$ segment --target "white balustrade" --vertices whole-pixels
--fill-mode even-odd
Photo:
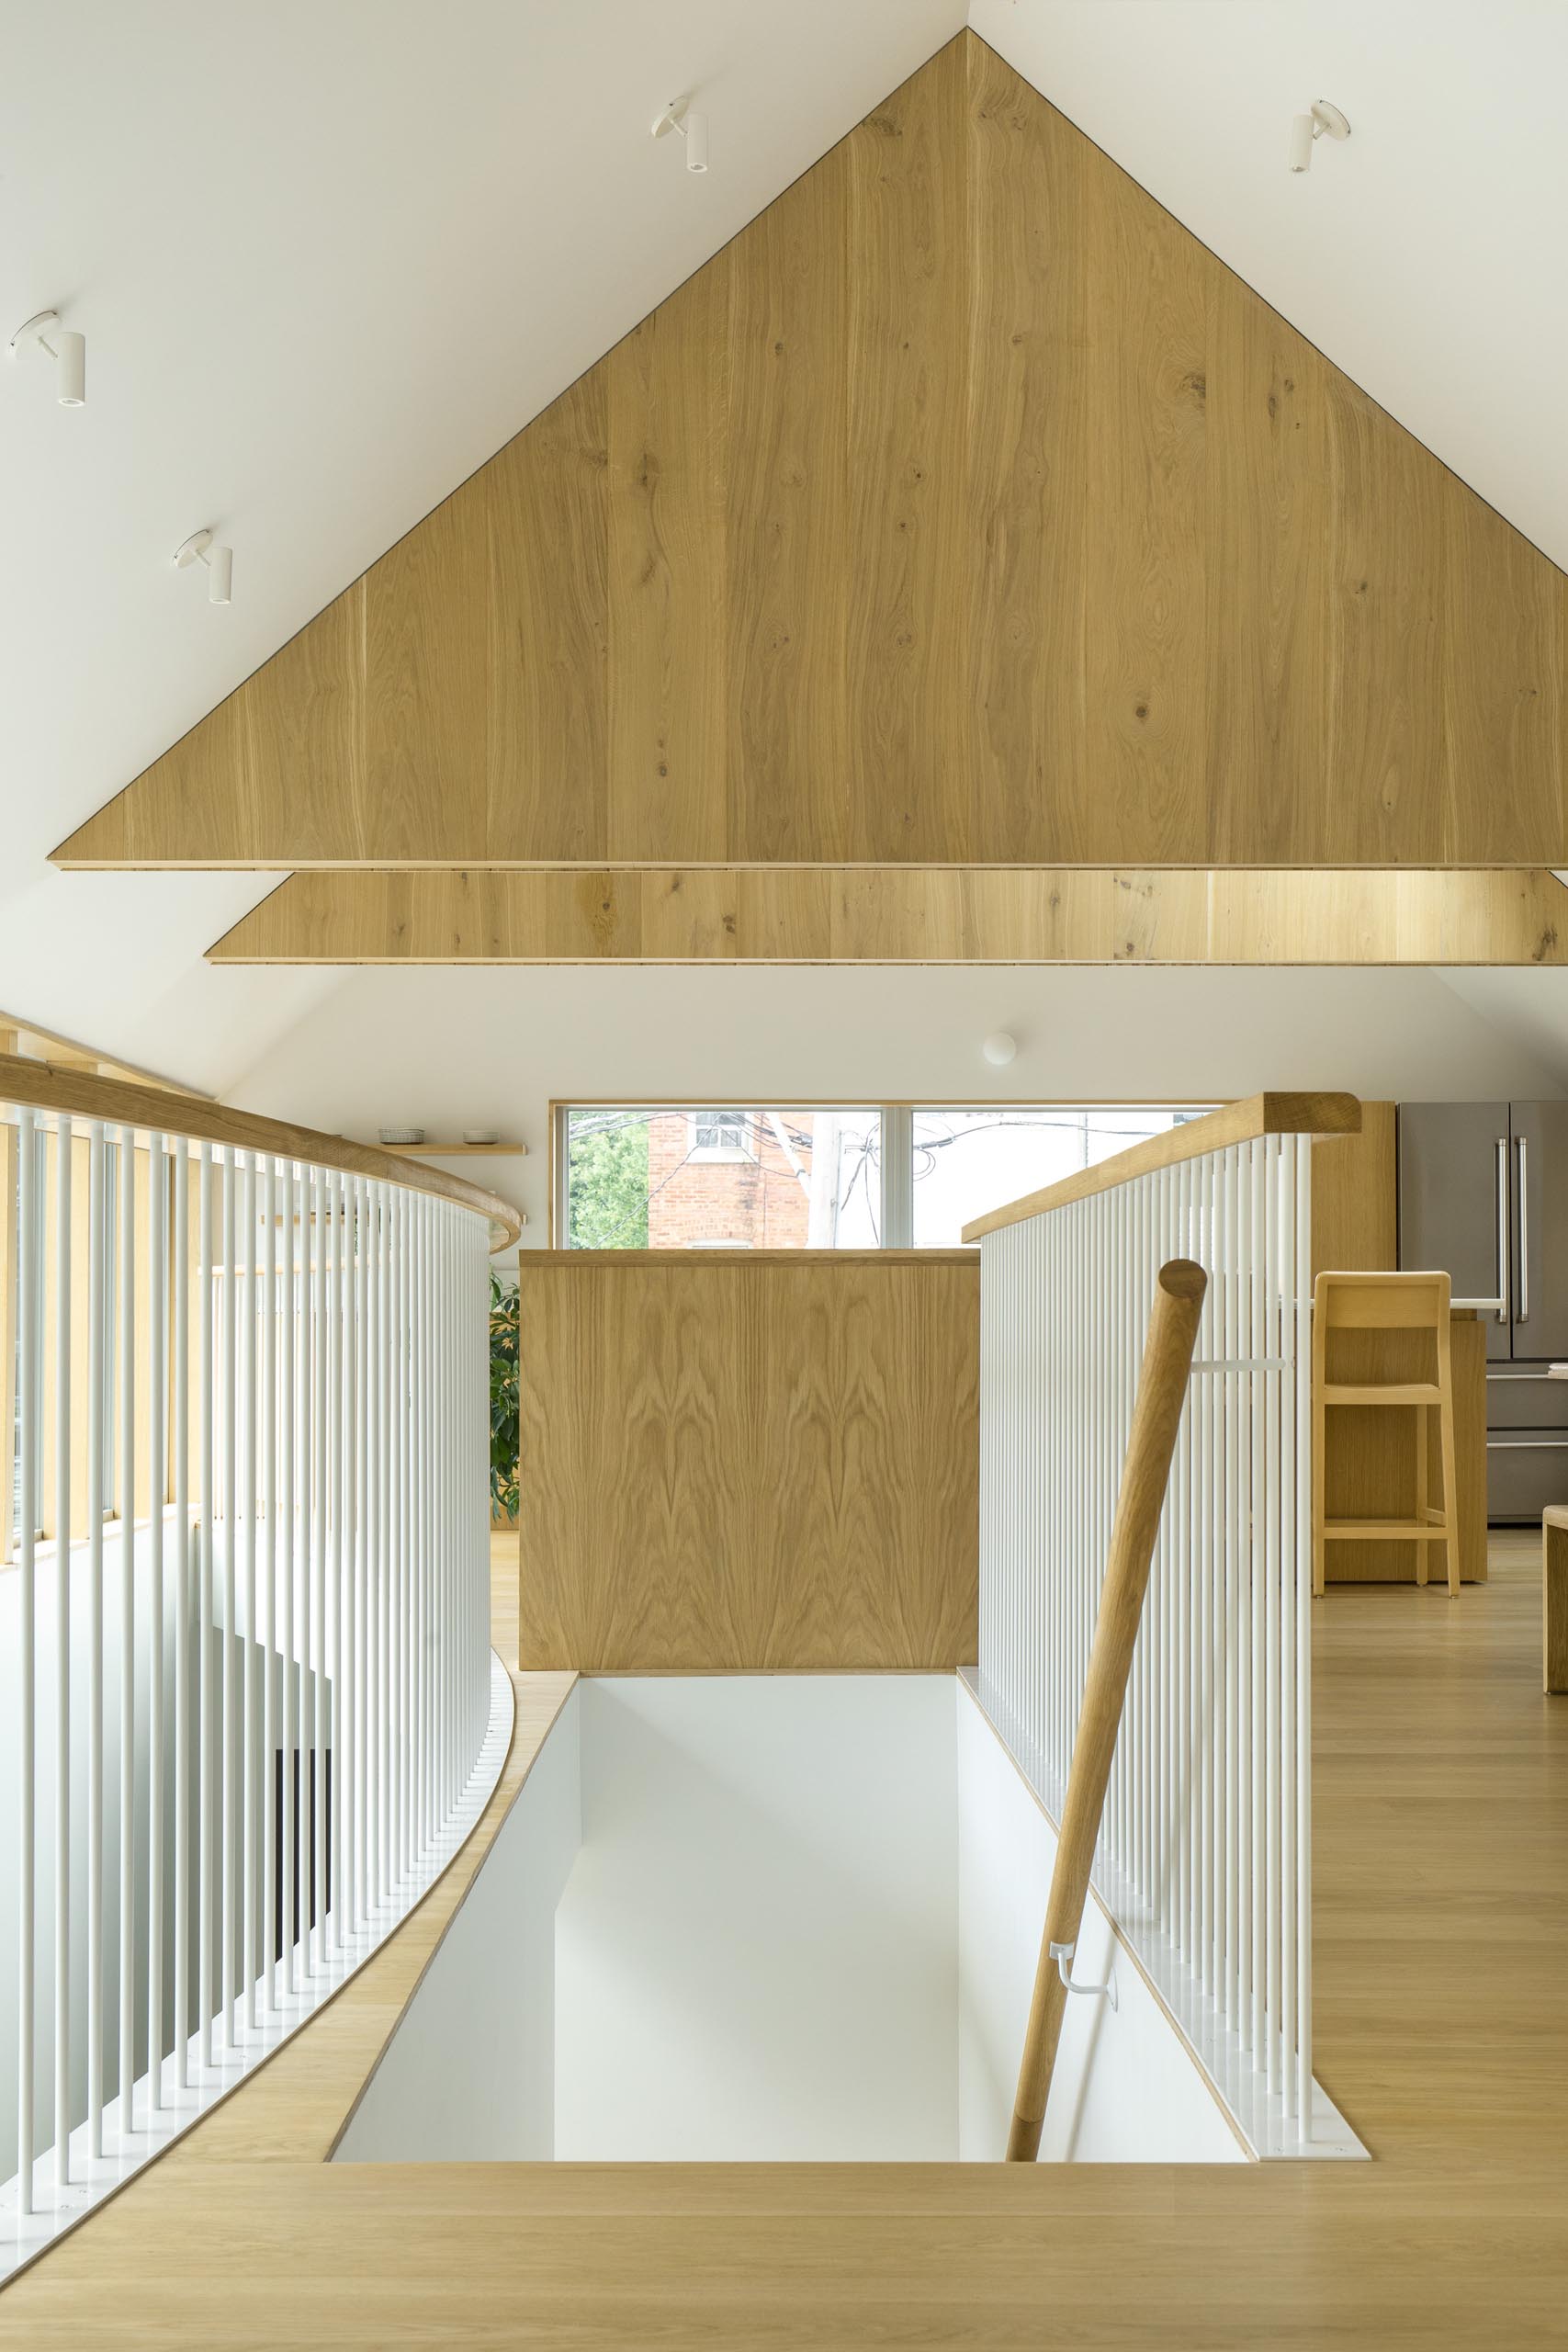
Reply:
[[[1096,1858],[1093,1883],[1260,2153],[1300,2153],[1315,2137],[1311,2043],[1309,1138],[1268,1134],[1122,1182],[988,1233],[982,1240],[980,1699],[1049,1811],[1060,1815],[1156,1271],[1166,1259],[1192,1258],[1209,1273],[1207,1296]],[[1338,2120],[1317,2091],[1315,2136],[1335,2140]]]
[[[361,1963],[445,1866],[489,1798],[511,1735],[511,1683],[489,1648],[487,1218],[457,1201],[293,1159],[23,1107],[0,1110],[0,1346],[15,1367],[15,1465],[0,1541],[0,1644],[10,1701],[0,1747],[11,1775],[10,1837],[0,1836],[0,1899],[11,1911],[0,1988],[14,1994],[13,2079],[0,2130],[0,2276],[38,2251],[228,2090]]]

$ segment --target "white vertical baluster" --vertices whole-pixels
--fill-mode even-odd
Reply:
[[[17,2085],[18,2210],[25,2216],[34,2211],[35,2066],[36,1734],[36,1546],[39,1517],[38,1452],[40,1422],[39,1295],[44,1216],[39,1170],[39,1131],[31,1110],[18,1112],[19,1317],[17,1430],[20,1453],[18,1574],[17,1834]]]
[[[1287,2116],[1294,2112],[1297,2086],[1295,2074],[1296,1807],[1295,1766],[1296,1718],[1296,1602],[1297,1531],[1296,1385],[1292,1373],[1281,1378],[1282,1493],[1280,1627],[1280,2088]],[[1280,1354],[1293,1363],[1296,1354],[1295,1306],[1299,1287],[1295,1262],[1297,1138],[1289,1135],[1280,1139],[1280,1244],[1284,1273],[1280,1306]]]
[[[427,1404],[428,1332],[424,1327],[426,1305],[425,1285],[429,1198],[414,1194],[411,1205],[414,1335],[411,1353],[411,1385],[415,1433],[412,1463],[412,1502],[413,1542],[411,1616],[413,1665],[410,1735],[412,1779],[413,1842],[416,1855],[422,1854],[432,1823],[426,1802],[423,1768],[423,1737],[426,1698],[426,1607],[431,1552],[427,1509],[434,1473],[424,1423]]]
[[[278,1406],[281,1458],[279,1525],[281,1625],[279,1637],[281,1700],[282,1803],[279,1875],[282,1896],[282,1989],[286,2001],[296,1986],[297,1904],[296,1856],[300,1736],[295,1627],[296,1566],[298,1554],[296,1456],[296,1371],[300,1342],[296,1270],[296,1230],[299,1209],[299,1192],[295,1164],[284,1163],[281,1216],[282,1262],[279,1306],[281,1380]]]
[[[397,1246],[394,1262],[396,1283],[397,1480],[396,1490],[397,1577],[396,1625],[397,1640],[396,1718],[397,1848],[399,1878],[406,1876],[411,1865],[409,1741],[409,1702],[411,1651],[410,1600],[414,1554],[410,1516],[412,1429],[409,1369],[410,1351],[410,1290],[411,1270],[409,1194],[400,1188],[395,1193]]]
[[[190,1990],[189,1979],[190,1885],[191,1697],[189,1644],[192,1611],[189,1412],[189,1150],[183,1141],[175,1142],[171,1247],[173,1258],[173,1473],[176,1573],[174,1655],[175,1690],[174,2015],[173,2025],[176,2088],[185,2090],[189,2085]]]
[[[220,1167],[223,1258],[221,1413],[224,1600],[222,1639],[222,1759],[220,1839],[222,1893],[220,1972],[221,2029],[225,2049],[232,2050],[238,2042],[237,1988],[237,1897],[236,1812],[240,1798],[237,1551],[240,1540],[238,1393],[239,1363],[237,1246],[238,1153],[231,1148]]]
[[[344,1948],[344,1912],[348,1909],[348,1844],[344,1840],[350,1780],[350,1728],[353,1724],[353,1699],[344,1641],[348,1624],[348,1513],[350,1510],[350,1380],[353,1376],[353,1345],[348,1344],[348,1181],[337,1172],[329,1177],[329,1236],[332,1239],[332,1378],[328,1386],[332,1408],[332,1828],[327,1891],[333,1953]]]
[[[72,1367],[73,1132],[70,1119],[62,1115],[56,1122],[55,1148],[54,1437],[56,1482],[54,1510],[55,1579],[55,1717],[54,1964],[53,2023],[54,2060],[52,2126],[56,2185],[69,2183],[69,2139],[71,2118],[71,1374]]]
[[[382,1564],[385,1516],[383,1326],[381,1291],[383,1187],[378,1182],[368,1186],[367,1248],[367,1408],[369,1427],[367,1480],[366,1653],[367,1702],[367,1869],[370,1905],[378,1909],[385,1884],[383,1849],[384,1776],[381,1768],[385,1695],[380,1647],[383,1619]]]
[[[364,1178],[353,1179],[354,1235],[353,1267],[355,1452],[355,1505],[353,1551],[354,1806],[354,1920],[356,1932],[364,1928],[370,1906],[369,1891],[367,1789],[368,1689],[366,1668],[368,1597],[366,1568],[369,1504],[369,1393],[367,1378],[367,1207],[369,1189]]]
[[[1311,1710],[1312,1668],[1312,1432],[1310,1303],[1312,1292],[1311,1144],[1298,1144],[1295,1190],[1297,1278],[1291,1351],[1294,1358],[1293,1385],[1297,1423],[1296,1565],[1297,1651],[1297,2108],[1303,2139],[1311,2141],[1313,2106],[1311,1983],[1312,1909]]]
[[[256,1572],[257,1388],[256,1278],[257,1274],[256,1154],[247,1154],[241,1181],[239,1220],[243,1238],[236,1272],[239,1347],[242,1385],[240,1445],[242,1472],[244,1597],[242,1666],[241,1914],[242,1954],[237,1990],[243,1992],[245,2027],[253,2033],[257,2026],[256,1995],[260,1849],[258,1831],[263,1795],[257,1750],[259,1700],[255,1683],[259,1650]]]
[[[278,2007],[276,1859],[280,1828],[276,1762],[277,1747],[276,1699],[280,1554],[278,1514],[277,1400],[279,1305],[277,1292],[277,1181],[279,1163],[270,1156],[262,1162],[258,1210],[261,1237],[261,1457],[265,1539],[265,1634],[255,1634],[261,1647],[262,1696],[260,1818],[261,1829],[261,1948],[258,1959],[266,2010],[275,2016]]]
[[[390,1186],[382,1189],[378,1277],[379,1317],[378,1379],[380,1386],[381,1435],[378,1652],[376,1672],[381,1698],[378,1762],[379,1829],[383,1900],[390,1899],[394,1880],[393,1725],[392,1636],[393,1572],[393,1518],[395,1508],[395,1469],[391,1256],[393,1244],[392,1192]]]
[[[149,1758],[147,2055],[150,2118],[156,2118],[163,2104],[162,2065],[165,1984],[164,1910],[166,1869],[164,1826],[165,1788],[165,1636],[164,1568],[164,1516],[167,1487],[167,1159],[163,1134],[154,1130],[148,1137],[148,1424],[147,1442],[149,1582],[148,1755]]]
[[[120,1214],[117,1260],[119,1295],[118,1364],[119,1446],[118,1495],[121,1542],[121,1647],[118,1831],[118,1984],[119,2128],[121,2142],[134,2128],[136,1939],[135,1934],[135,1641],[134,1563],[136,1518],[135,1383],[135,1129],[128,1125],[120,1128],[118,1176]]]
[[[90,2160],[103,2154],[103,2111],[106,2066],[103,2010],[104,1874],[104,1570],[105,1453],[104,1400],[107,1374],[106,1352],[109,1303],[106,1295],[106,1146],[103,1122],[92,1123],[89,1149],[86,1480],[89,1637],[87,1729],[86,1983],[87,2147]]]
[[[200,1515],[197,1547],[198,1589],[195,1620],[197,1646],[197,1934],[198,1954],[197,2011],[199,2064],[205,2071],[212,2064],[213,1942],[219,1904],[214,1844],[215,1780],[212,1657],[214,1627],[214,1526],[216,1516],[215,1445],[215,1375],[216,1372],[213,1209],[214,1166],[211,1144],[203,1142],[198,1157],[198,1357]]]
[[[317,1168],[312,1181],[314,1357],[311,1416],[312,1420],[314,1510],[310,1573],[310,1632],[313,1675],[311,1766],[311,1965],[318,1968],[324,1962],[327,1852],[326,1778],[332,1735],[328,1701],[328,1665],[326,1650],[326,1593],[328,1575],[328,1520],[330,1500],[328,1381],[328,1262],[327,1199],[324,1171]]]
[[[311,1171],[301,1166],[299,1187],[300,1242],[299,1413],[296,1472],[299,1494],[299,1645],[303,1665],[300,1696],[299,1776],[296,1862],[299,1961],[302,1978],[308,1983],[314,1964],[315,1950],[311,1917],[313,1801],[319,1732],[319,1660],[314,1650],[314,1414],[315,1307],[314,1270],[317,1238]]]

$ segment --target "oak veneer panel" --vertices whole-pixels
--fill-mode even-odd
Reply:
[[[615,855],[652,862],[706,858],[727,836],[727,428],[730,361],[728,314],[729,255],[726,253],[699,271],[610,354],[604,367],[610,472],[608,593],[609,710],[606,841]]]
[[[486,474],[490,584],[486,843],[499,854],[544,855],[581,865],[606,854],[606,813],[603,786],[608,757],[608,657],[609,462],[606,373],[597,368],[579,380],[493,460]]]
[[[1444,774],[1443,684],[1448,654],[1442,627],[1443,587],[1448,554],[1441,526],[1443,503],[1428,454],[1411,436],[1390,433],[1388,418],[1359,389],[1330,367],[1322,378],[1328,413],[1335,566],[1331,588],[1330,679],[1325,740],[1326,796],[1322,837],[1354,842],[1366,858],[1416,865],[1450,856],[1456,835],[1446,795],[1433,785]]]
[[[1208,458],[1207,373],[1211,275],[1201,247],[1136,185],[1119,174],[1100,181],[1083,212],[1090,292],[1085,433],[1089,525],[1084,556],[1086,743],[1086,772],[1066,803],[1053,811],[1072,860],[1091,858],[1097,842],[1113,842],[1112,858],[1204,863],[1211,831],[1206,795],[1208,586],[1206,539]]]
[[[59,853],[80,865],[1568,865],[1563,706],[1568,614],[1564,578],[971,34],[963,33]]]
[[[489,480],[475,476],[375,565],[366,582],[366,687],[367,786],[395,861],[431,858],[446,837],[483,840],[486,815],[489,576]]]
[[[208,952],[214,962],[681,962],[1102,963],[1279,965],[1559,965],[1568,962],[1568,898],[1551,873],[1338,873],[1036,869],[701,867],[668,869],[449,869],[292,876]]]
[[[1320,1272],[1393,1271],[1397,1265],[1396,1105],[1393,1102],[1362,1101],[1360,1131],[1348,1135],[1317,1137],[1312,1144],[1310,1175],[1313,1277]]]
[[[1546,787],[1549,778],[1562,776],[1565,604],[1562,575],[1541,561],[1534,548],[1480,500],[1468,498],[1449,500],[1443,505],[1445,620],[1442,692],[1451,837],[1475,841],[1478,858],[1499,856],[1499,843],[1524,844],[1524,862],[1534,862],[1530,844],[1562,840],[1562,800]],[[1540,861],[1551,866],[1564,862],[1554,852]]]
[[[967,723],[961,698],[970,637],[970,596],[953,592],[966,573],[967,322],[969,291],[965,114],[969,61],[966,44],[953,41],[869,117],[849,142],[850,356],[848,436],[853,575],[846,616],[849,699],[848,785],[851,858],[932,863],[968,855]]]
[[[850,732],[846,613],[852,586],[850,514],[850,142],[844,142],[783,194],[728,251],[730,316],[727,541],[729,801],[727,839],[734,857],[771,861],[847,856],[852,844],[843,752]]]
[[[1089,273],[1084,225],[1085,183],[1093,157],[1083,142],[1060,139],[1026,85],[983,42],[970,49],[969,127],[972,350],[985,359],[969,369],[969,558],[983,586],[972,602],[975,836],[993,842],[998,857],[1037,860],[1046,841],[1060,857],[1074,854],[1076,819],[1086,781],[1086,549],[1088,542]]]
[[[593,1672],[951,1668],[974,1657],[976,1641],[978,1262],[966,1253],[526,1253],[522,1266],[520,1659],[529,1668],[564,1659]]]
[[[1209,422],[1206,571],[1207,758],[1210,783],[1207,852],[1221,864],[1240,855],[1269,861],[1303,854],[1326,858],[1330,796],[1321,718],[1328,676],[1332,548],[1322,525],[1330,513],[1326,365],[1299,334],[1228,275],[1211,276],[1203,412]]]
[[[243,686],[235,697],[243,795],[257,805],[276,806],[286,797],[292,779],[302,775],[321,779],[315,809],[307,809],[312,854],[330,855],[336,841],[366,841],[369,779],[367,773],[366,582],[356,582]]]

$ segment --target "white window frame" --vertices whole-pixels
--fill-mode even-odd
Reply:
[[[703,1163],[739,1163],[754,1160],[758,1156],[750,1139],[748,1112],[743,1109],[716,1106],[687,1112],[688,1138],[687,1159]],[[705,1127],[711,1130],[720,1125],[736,1128],[737,1139],[733,1144],[714,1143],[705,1144],[700,1140]]]

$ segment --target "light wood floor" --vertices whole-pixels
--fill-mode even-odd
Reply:
[[[1495,1545],[1493,1580],[1450,1603],[1442,1589],[1337,1589],[1314,1611],[1316,2041],[1319,2075],[1374,2153],[1372,2165],[1221,2167],[738,2166],[324,2166],[319,2159],[353,2066],[331,2049],[331,2009],[230,2104],[0,2298],[0,2344],[64,2347],[547,2346],[567,2351],[833,2352],[833,2347],[1134,2347],[1146,2352],[1258,2352],[1276,2346],[1503,2352],[1568,2343],[1568,1702],[1540,1694],[1539,1544],[1508,1538]],[[397,2011],[385,1996],[353,2025],[359,2069]],[[556,1702],[543,1689],[530,1702],[525,1745]]]

